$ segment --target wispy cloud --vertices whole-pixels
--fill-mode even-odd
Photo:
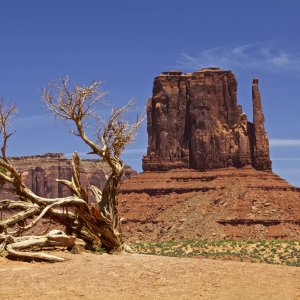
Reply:
[[[300,72],[300,51],[294,52],[288,49],[269,42],[270,43],[259,43],[236,46],[222,46],[204,50],[194,55],[182,53],[178,62],[181,66],[189,68],[196,69],[203,67],[220,67],[224,69],[235,69],[247,70],[251,69],[267,71],[273,73],[288,71],[295,71]]]
[[[299,148],[300,144],[300,139],[285,139],[273,138],[275,139],[270,139],[270,145],[274,147],[283,147],[298,146]]]

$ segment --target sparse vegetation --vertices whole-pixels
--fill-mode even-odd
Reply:
[[[262,240],[264,241],[217,241],[213,242],[203,241],[178,241],[160,242],[138,243],[133,246],[136,252],[143,254],[181,257],[206,258],[210,258],[226,260],[232,260],[254,262],[261,262],[271,264],[277,264],[300,267],[300,241],[286,241],[274,240],[268,241]]]

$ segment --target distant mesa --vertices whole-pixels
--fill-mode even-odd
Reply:
[[[63,153],[47,153],[45,154],[29,156],[10,157],[10,161],[18,170],[20,172],[25,183],[33,192],[39,196],[51,198],[71,196],[71,192],[68,187],[56,181],[56,179],[64,179],[71,180],[72,174],[71,159],[66,158]],[[88,187],[92,184],[98,187],[102,190],[111,172],[109,165],[98,159],[81,159],[81,181],[82,185],[88,192],[90,198],[93,199],[92,194]],[[138,173],[126,165],[125,168],[122,180],[129,178],[137,174]],[[12,196],[2,189],[0,192],[0,199],[4,199]]]
[[[237,100],[237,81],[235,75],[230,71],[225,71],[215,67],[210,68],[203,68],[193,73],[185,73],[175,70],[164,72],[154,79],[153,94],[148,102],[147,111],[148,149],[143,159],[143,171],[159,171],[180,168],[189,168],[202,171],[221,168],[251,166],[258,170],[271,170],[271,162],[269,152],[269,142],[267,134],[264,128],[264,117],[258,85],[258,79],[253,79],[252,88],[253,116],[253,122],[249,122]]]

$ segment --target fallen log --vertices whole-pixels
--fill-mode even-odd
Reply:
[[[47,235],[41,236],[29,236],[17,238],[13,238],[13,243],[7,243],[5,248],[9,255],[13,257],[20,258],[44,260],[54,262],[61,262],[65,260],[60,257],[55,256],[40,252],[24,251],[20,250],[31,248],[37,246],[42,247],[40,248],[47,247],[62,247],[71,248],[75,246],[75,242],[76,238],[75,237],[66,235],[65,233],[59,230],[51,230]]]

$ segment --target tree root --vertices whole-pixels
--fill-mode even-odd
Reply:
[[[53,247],[55,246],[71,248],[75,246],[75,242],[76,238],[75,237],[66,235],[65,233],[59,230],[51,230],[47,235],[41,236],[27,236],[15,238],[12,238],[13,242],[9,243],[8,238],[9,236],[6,237],[3,243],[6,241],[7,244],[5,248],[8,253],[11,257],[30,259],[46,260],[52,262],[61,262],[65,260],[63,258],[48,254],[39,252],[39,253],[35,252],[19,251],[25,249],[36,246],[43,247]]]
[[[58,179],[60,183],[68,187],[71,192],[71,196],[55,198],[45,198],[34,193],[26,184],[23,179],[22,173],[17,170],[6,154],[7,142],[14,132],[8,132],[7,127],[9,121],[16,111],[16,106],[6,107],[0,97],[0,187],[11,193],[14,197],[10,199],[0,200],[0,254],[6,250],[13,257],[54,261],[64,261],[61,258],[43,253],[27,252],[21,250],[37,247],[61,246],[69,248],[75,246],[75,237],[70,237],[60,231],[52,231],[48,234],[39,237],[35,236],[21,237],[28,230],[33,228],[44,218],[52,219],[65,226],[68,233],[83,239],[85,243],[95,249],[104,246],[111,253],[132,251],[124,242],[118,210],[117,191],[124,169],[124,164],[120,157],[124,147],[134,139],[134,133],[140,126],[144,118],[143,114],[131,125],[126,119],[122,121],[122,115],[135,105],[132,101],[120,108],[113,108],[107,123],[95,114],[96,104],[103,104],[104,95],[100,88],[101,82],[95,82],[87,86],[81,86],[75,85],[73,89],[69,89],[68,84],[69,79],[65,79],[60,83],[49,84],[44,90],[43,99],[49,110],[63,120],[72,122],[75,127],[70,130],[74,135],[79,136],[90,149],[89,153],[98,155],[110,168],[111,172],[102,191],[95,186],[89,186],[97,201],[91,204],[87,190],[80,180],[80,159],[77,152],[73,152],[72,163],[72,180]],[[91,140],[87,133],[85,128],[96,125],[94,134],[97,140]],[[11,211],[3,221],[3,210]]]

